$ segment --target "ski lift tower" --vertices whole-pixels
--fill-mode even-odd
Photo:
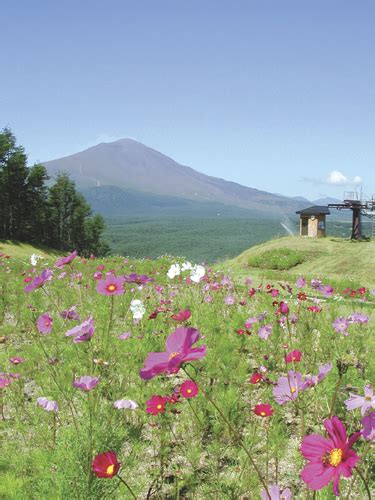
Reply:
[[[360,197],[357,192],[346,192],[344,195],[344,201],[340,203],[327,204],[329,208],[335,208],[339,210],[346,210],[350,209],[352,212],[352,227],[351,240],[359,240],[362,238],[361,219],[362,215],[371,219],[375,220],[375,195],[373,195],[369,198],[363,197],[362,192]]]

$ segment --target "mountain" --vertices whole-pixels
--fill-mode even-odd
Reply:
[[[278,215],[282,213],[290,215],[300,208],[304,208],[305,204],[297,200],[248,187],[239,184],[203,174],[189,167],[181,165],[165,155],[136,141],[129,139],[123,139],[110,143],[102,143],[72,155],[43,163],[52,177],[60,171],[66,171],[76,183],[79,190],[86,190],[90,188],[114,186],[123,190],[131,190],[145,194],[178,198],[197,202],[210,203],[216,203],[235,206],[263,213]]]

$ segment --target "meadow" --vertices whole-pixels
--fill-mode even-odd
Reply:
[[[249,248],[274,238],[284,236],[288,234],[279,222],[284,222],[293,233],[298,234],[299,228],[297,219],[289,220],[282,217],[278,220],[274,218],[266,218],[233,217],[225,215],[212,217],[204,216],[178,216],[174,217],[163,215],[159,217],[146,216],[140,217],[119,216],[106,218],[106,229],[102,235],[108,242],[111,248],[111,253],[137,258],[156,258],[161,255],[167,254],[184,257],[197,262],[206,262],[211,263],[235,257],[245,250]],[[332,237],[339,237],[350,238],[351,223],[343,220],[335,220],[332,214],[332,219],[327,218],[327,233]],[[363,220],[363,231],[365,235],[371,236],[371,223]]]
[[[0,255],[1,421],[3,444],[0,459],[0,497],[5,499],[126,498],[180,499],[335,498],[370,498],[375,489],[373,453],[375,402],[370,383],[374,380],[374,291],[363,286],[353,289],[345,283],[299,277],[292,281],[260,281],[246,269],[235,278],[230,274],[166,256],[154,260],[117,257],[83,259],[72,253],[64,258],[45,254],[43,259],[12,253]]]

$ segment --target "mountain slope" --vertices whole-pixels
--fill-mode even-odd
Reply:
[[[203,174],[189,167],[181,165],[157,151],[131,139],[123,139],[110,143],[102,143],[83,151],[60,159],[49,161],[44,163],[50,175],[54,176],[60,171],[64,171],[70,174],[72,179],[76,182],[79,189],[86,189],[92,187],[111,186],[164,196],[169,196],[203,202],[213,202],[226,204],[277,214],[281,212],[291,214],[305,205],[299,201],[244,186],[239,184]]]

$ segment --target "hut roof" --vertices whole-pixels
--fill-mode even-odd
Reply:
[[[328,206],[318,206],[316,205],[296,212],[296,214],[305,215],[329,215],[330,213]]]

